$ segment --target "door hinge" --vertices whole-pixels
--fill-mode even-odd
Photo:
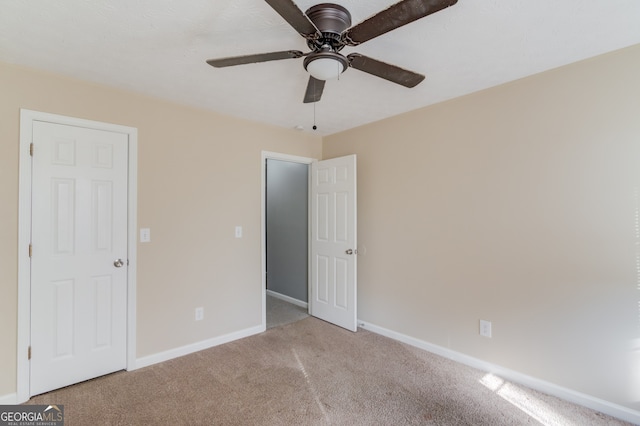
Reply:
[[[29,346],[28,349],[28,360],[32,359],[31,358],[31,346]]]
[[[30,156],[33,156],[34,150],[34,144],[32,143],[30,143],[30,147],[29,150]]]
[[[33,249],[32,250],[32,245],[30,242],[29,247],[29,255],[30,259],[32,257],[32,253]]]

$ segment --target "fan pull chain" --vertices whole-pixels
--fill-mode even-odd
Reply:
[[[317,102],[313,102],[313,127],[312,127],[314,131],[317,130],[316,119],[316,106]]]

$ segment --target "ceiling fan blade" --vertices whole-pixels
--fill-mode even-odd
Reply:
[[[306,90],[304,99],[303,103],[311,103],[320,101],[325,83],[325,81],[316,79],[310,75]]]
[[[296,5],[292,0],[265,0],[268,4],[290,24],[294,29],[304,37],[308,39],[315,39],[320,37],[321,33],[312,22]]]
[[[378,36],[453,5],[458,2],[455,0],[404,0],[397,3],[369,18],[343,32],[342,38],[346,44],[353,46],[360,44]]]
[[[388,64],[371,58],[357,53],[352,53],[347,56],[351,67],[370,74],[384,79],[404,86],[410,88],[414,87],[424,80],[425,76],[399,67],[394,65]]]
[[[218,68],[253,63],[264,62],[283,59],[298,58],[304,56],[304,53],[300,51],[288,50],[290,51],[285,51],[265,53],[240,56],[215,59],[210,59],[205,61],[210,65]]]

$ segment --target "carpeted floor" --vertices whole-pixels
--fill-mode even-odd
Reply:
[[[626,423],[547,395],[508,383],[479,371],[364,330],[352,333],[311,317],[271,329],[263,333],[131,372],[120,372],[32,398],[29,404],[64,404],[66,426],[85,425],[497,425],[540,425],[551,426],[622,425]]]
[[[293,304],[267,294],[266,301],[266,328],[268,329],[301,320],[309,316],[307,309]]]

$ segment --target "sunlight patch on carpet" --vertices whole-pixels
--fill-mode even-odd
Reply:
[[[545,426],[580,426],[575,423],[553,411],[547,404],[541,401],[524,390],[488,372],[479,382],[483,385],[508,402]]]
[[[322,413],[326,421],[329,422],[329,417],[322,403],[319,398],[318,394],[310,379],[308,374],[297,353],[295,349],[292,349],[293,354],[302,372],[309,389],[314,397],[315,401]]]

